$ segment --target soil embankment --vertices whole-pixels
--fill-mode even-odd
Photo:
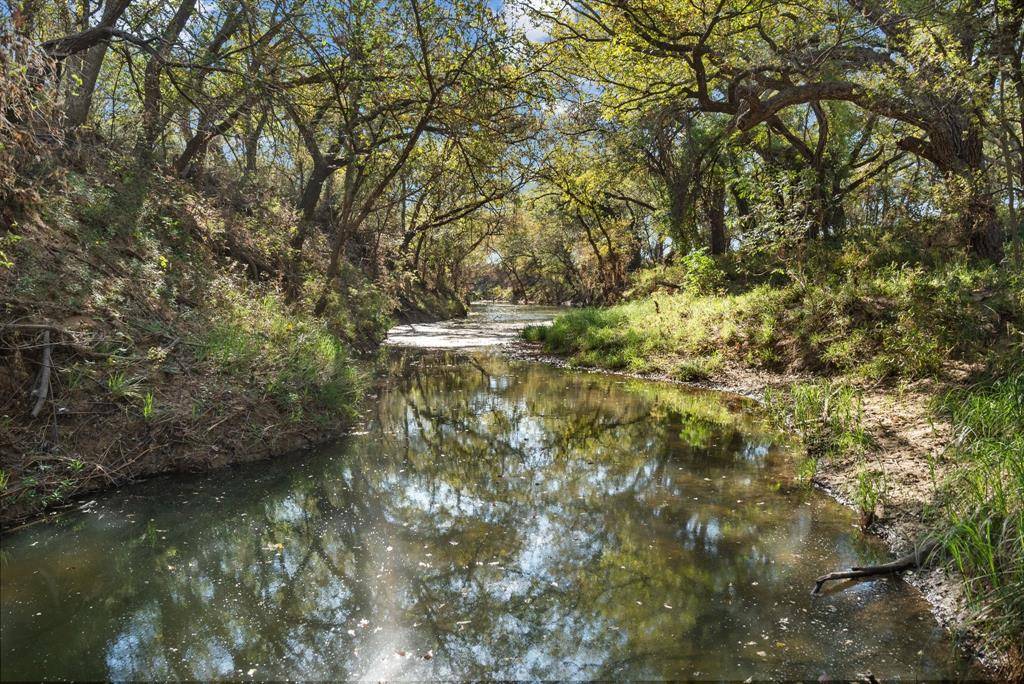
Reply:
[[[77,181],[20,222],[18,239],[4,246],[9,263],[0,269],[0,527],[11,528],[44,512],[59,510],[77,497],[163,472],[197,471],[283,454],[331,439],[348,427],[363,396],[369,362],[360,357],[378,346],[403,302],[370,282],[355,280],[339,284],[339,304],[316,317],[304,301],[290,299],[287,246],[269,238],[288,234],[288,217],[263,216],[267,242],[245,241],[236,223],[253,219],[194,194],[183,185],[168,182],[146,195],[145,207],[113,224],[113,210],[95,198],[105,188],[94,181]],[[416,317],[441,317],[457,307],[446,295],[416,291]]]

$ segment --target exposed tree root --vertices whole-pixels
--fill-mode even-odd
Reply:
[[[875,566],[859,567],[854,567],[847,571],[837,571],[818,577],[815,581],[815,587],[811,594],[819,594],[824,583],[831,580],[852,579],[898,573],[910,569],[916,569],[926,563],[939,544],[934,540],[927,540],[909,554],[891,562]]]

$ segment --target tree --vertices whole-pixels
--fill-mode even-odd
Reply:
[[[564,46],[565,62],[574,73],[599,85],[602,97],[617,106],[633,109],[670,106],[687,113],[728,116],[728,129],[737,135],[762,126],[773,127],[788,110],[805,105],[818,108],[825,122],[823,102],[847,102],[905,128],[895,147],[932,162],[961,201],[957,213],[963,239],[978,256],[999,259],[1002,240],[983,142],[984,116],[977,99],[990,99],[994,80],[982,68],[993,55],[1005,52],[1005,41],[994,40],[985,27],[990,18],[978,2],[916,13],[898,10],[884,0],[853,0],[837,7],[812,3],[794,7],[771,2],[720,2],[699,7],[678,3],[572,0],[553,11],[534,12],[551,23],[556,45]]]

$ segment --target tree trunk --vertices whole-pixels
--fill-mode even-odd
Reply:
[[[257,169],[257,161],[259,149],[259,142],[268,118],[268,114],[266,110],[261,111],[255,127],[251,126],[251,117],[247,117],[248,124],[244,142],[245,174],[250,175],[254,173]]]
[[[959,237],[972,253],[981,258],[997,262],[1003,258],[1003,227],[998,218],[994,197],[980,151],[980,136],[977,142],[978,154],[956,159],[944,170],[950,186],[950,196],[958,198],[957,215],[957,226]]]
[[[305,185],[296,207],[300,211],[301,221],[297,231],[291,242],[291,249],[296,252],[301,252],[303,245],[308,233],[308,229],[314,218],[324,184],[334,170],[331,166],[324,164],[316,164],[312,170],[310,176]]]
[[[898,142],[899,147],[931,161],[946,178],[950,186],[949,196],[959,200],[957,225],[960,239],[976,256],[994,261],[1002,260],[1003,253],[1002,226],[998,220],[994,196],[989,181],[983,143],[983,136],[980,124],[956,109],[939,113],[928,129],[928,140],[908,136]]]
[[[108,43],[98,43],[87,50],[81,60],[77,75],[77,83],[71,83],[70,91],[66,103],[65,127],[69,132],[85,124],[88,119],[95,89],[98,78],[108,47]],[[68,77],[72,78],[71,69],[68,69]]]
[[[211,124],[207,116],[203,116],[194,135],[189,139],[181,155],[175,160],[174,167],[177,173],[183,177],[191,177],[202,164],[202,159],[209,143],[217,137],[226,133],[242,114],[246,113],[255,102],[256,96],[252,94],[217,124]]]
[[[144,166],[148,166],[152,161],[156,143],[162,132],[164,121],[160,111],[162,102],[161,79],[163,64],[195,9],[198,0],[182,0],[174,15],[162,34],[159,47],[146,63],[143,84],[142,113],[141,131],[136,146],[138,161]]]
[[[727,248],[725,217],[725,205],[726,199],[724,183],[721,179],[716,177],[712,182],[712,186],[707,197],[707,210],[710,232],[710,252],[714,255],[726,254]]]
[[[140,163],[144,166],[148,166],[152,160],[153,154],[158,133],[158,123],[160,119],[160,73],[159,58],[151,57],[147,64],[145,71],[143,89],[141,130],[136,146],[136,154]]]
[[[76,33],[49,40],[41,44],[44,51],[55,60],[61,60],[89,49],[98,44],[109,40],[116,24],[132,0],[107,0],[100,21],[94,26],[85,28]]]
[[[192,178],[202,165],[207,145],[213,136],[208,134],[208,122],[201,120],[195,133],[189,136],[182,152],[173,163],[175,173],[182,178]]]
[[[688,179],[680,174],[679,176],[665,179],[668,191],[670,232],[672,238],[677,244],[677,250],[685,251],[694,246],[692,230],[693,226],[693,206],[698,197],[695,191],[691,191]]]
[[[988,188],[971,185],[965,206],[960,216],[959,225],[961,233],[966,236],[969,247],[975,255],[996,262],[1003,258],[1003,227],[998,218],[993,197]]]
[[[413,270],[418,273],[420,269],[422,250],[426,237],[426,233],[420,233],[414,252],[413,261]]]
[[[325,312],[328,301],[328,296],[333,286],[333,281],[340,272],[341,261],[347,242],[348,232],[347,227],[343,227],[338,233],[337,237],[333,246],[331,257],[324,276],[324,288],[314,308],[314,315],[320,316]]]
[[[968,191],[958,221],[960,230],[972,252],[979,257],[998,262],[1003,258],[1003,230],[997,215],[994,196],[989,181],[981,131],[977,125],[968,125],[962,134],[952,138],[953,144],[949,145],[954,161],[953,170]],[[954,134],[960,131],[954,128]]]
[[[847,221],[847,217],[840,184],[837,178],[833,177],[830,192],[826,199],[823,228],[824,234],[828,237],[835,237],[843,233],[846,227]]]
[[[69,64],[67,69],[68,93],[65,108],[65,127],[70,131],[84,124],[88,119],[96,84],[108,47],[109,34],[132,0],[107,0],[103,7],[103,12],[96,26],[83,28],[80,33],[43,44],[43,48],[52,56],[59,59],[74,57],[74,68]],[[32,25],[34,17],[41,4],[33,0],[24,2],[23,8],[31,8],[25,19]]]

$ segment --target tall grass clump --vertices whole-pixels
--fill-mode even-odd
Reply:
[[[949,451],[956,464],[951,475],[944,485],[936,525],[951,562],[963,574],[974,617],[993,647],[1010,651],[1018,675],[1024,674],[1024,372],[1018,369],[1004,377],[946,394],[937,403],[938,410],[949,417],[956,431],[956,439]]]
[[[769,389],[765,391],[764,403],[770,420],[777,428],[790,431],[800,438],[807,451],[807,457],[798,467],[798,477],[807,482],[813,478],[822,459],[845,457],[864,458],[873,443],[863,423],[862,392],[844,381],[835,380],[820,380],[814,382],[796,383],[783,390]],[[854,494],[862,515],[862,526],[866,527],[873,522],[876,504],[884,497],[884,474],[868,471],[862,467]]]
[[[820,380],[815,382],[795,383],[785,390],[765,390],[765,404],[772,420],[777,426],[793,430],[807,447],[809,451],[823,456],[847,454],[863,455],[871,445],[871,440],[863,425],[862,392],[844,381],[834,380]]]
[[[607,309],[587,308],[572,311],[556,318],[550,326],[527,328],[523,333],[527,340],[544,343],[545,350],[570,356],[575,363],[616,369],[628,368],[639,371],[634,362],[640,359],[643,339],[641,334],[630,327],[629,320],[633,314],[632,308],[636,306],[627,304]]]

